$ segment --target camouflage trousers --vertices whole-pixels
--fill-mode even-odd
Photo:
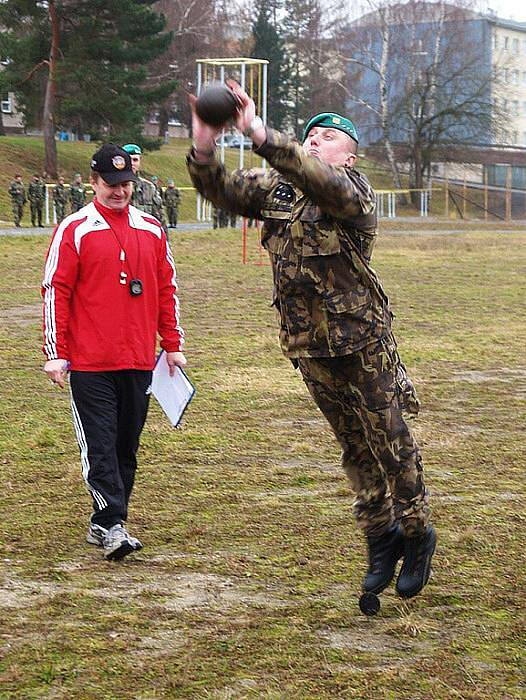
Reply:
[[[166,209],[167,214],[168,218],[169,226],[174,228],[177,226],[178,216],[178,208],[173,206],[167,206]]]
[[[423,466],[419,448],[403,415],[403,409],[410,403],[415,406],[416,396],[400,362],[394,338],[390,336],[375,342],[352,354],[336,358],[300,358],[298,364],[304,380],[314,400],[328,421],[342,448],[342,464],[356,495],[354,510],[358,525],[370,536],[379,536],[397,520],[405,532],[409,537],[423,532],[429,519],[428,495],[423,480]]]
[[[30,206],[31,220],[33,226],[35,226],[37,222],[40,227],[42,224],[43,202],[30,202]]]
[[[56,202],[58,203],[55,203],[55,209],[56,219],[57,223],[61,223],[61,222],[65,217],[65,204],[60,203]]]
[[[19,226],[21,220],[23,216],[24,204],[16,202],[12,202],[12,207],[13,215],[15,226]]]

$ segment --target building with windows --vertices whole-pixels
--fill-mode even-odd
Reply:
[[[348,51],[350,57],[348,82],[350,87],[349,111],[357,116],[363,145],[376,142],[383,135],[380,126],[381,99],[379,70],[385,71],[388,100],[392,109],[426,72],[429,76],[431,65],[436,59],[436,74],[443,89],[447,91],[447,76],[452,76],[450,89],[456,93],[459,106],[469,92],[469,83],[479,81],[481,86],[485,75],[488,79],[483,86],[485,102],[494,104],[495,120],[494,128],[479,135],[467,133],[467,128],[453,122],[444,126],[445,140],[526,147],[526,23],[501,19],[493,14],[482,14],[447,3],[412,0],[408,2],[365,14],[350,25]],[[398,122],[393,125],[392,140],[403,143],[406,126],[395,112]],[[440,97],[430,89],[425,103],[414,108],[431,109]],[[454,76],[459,69],[463,75]]]
[[[526,147],[526,23],[500,19],[492,15],[483,17],[480,21],[488,24],[491,34],[491,62],[500,78],[498,86],[494,86],[494,101],[499,102],[505,112],[509,114],[509,123],[507,144]]]

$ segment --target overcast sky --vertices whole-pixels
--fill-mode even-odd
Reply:
[[[484,4],[491,9],[495,11],[498,16],[507,19],[513,18],[518,21],[522,21],[526,22],[526,3],[522,0],[486,0]]]

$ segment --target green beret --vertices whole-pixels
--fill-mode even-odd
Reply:
[[[122,147],[128,154],[133,155],[141,155],[142,151],[140,147],[136,144],[127,144]]]
[[[173,179],[168,179],[168,180],[167,184],[172,185],[170,184],[175,184]]]
[[[158,179],[159,178],[155,175],[154,174],[151,178],[152,181],[156,182]]]
[[[358,143],[358,135],[355,126],[351,120],[335,113],[320,113],[309,120],[304,129],[302,141],[303,143],[306,139],[309,132],[314,126],[337,129],[345,133]]]

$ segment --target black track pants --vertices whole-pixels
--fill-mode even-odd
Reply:
[[[73,421],[80,450],[83,476],[93,499],[94,512],[92,516],[92,522],[107,528],[127,519],[128,502],[132,491],[137,465],[136,455],[139,445],[139,439],[147,414],[152,371],[122,370],[121,371],[95,372],[72,371],[70,375]]]

